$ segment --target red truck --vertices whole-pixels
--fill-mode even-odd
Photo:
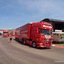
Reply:
[[[34,48],[37,47],[45,47],[50,48],[51,45],[53,40],[52,35],[52,31],[53,29],[51,24],[47,22],[43,22],[45,21],[41,22],[29,23],[16,29],[15,32],[15,39],[17,39],[23,42],[23,44],[27,44],[33,46]]]
[[[3,30],[3,32],[2,36],[4,37],[8,37],[9,35],[9,30]]]

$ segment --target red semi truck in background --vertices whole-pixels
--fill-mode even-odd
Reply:
[[[50,48],[51,45],[53,40],[52,35],[52,31],[53,29],[51,24],[43,21],[41,22],[29,23],[16,29],[15,32],[15,39],[17,39],[23,42],[23,44],[27,44],[33,46],[34,48],[37,47],[45,47]]]
[[[3,30],[3,32],[2,36],[4,37],[8,37],[9,35],[9,30]]]

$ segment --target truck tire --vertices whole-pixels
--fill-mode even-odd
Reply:
[[[33,42],[32,45],[33,48],[36,48],[36,42]]]

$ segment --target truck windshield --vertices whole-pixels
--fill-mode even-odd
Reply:
[[[39,28],[40,33],[50,35],[52,34],[52,30],[40,29]]]
[[[7,34],[9,32],[4,32],[2,33]]]

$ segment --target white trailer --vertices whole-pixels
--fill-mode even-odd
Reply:
[[[56,42],[64,42],[64,32],[58,31],[60,32],[57,31],[55,32],[53,32],[53,41]]]

